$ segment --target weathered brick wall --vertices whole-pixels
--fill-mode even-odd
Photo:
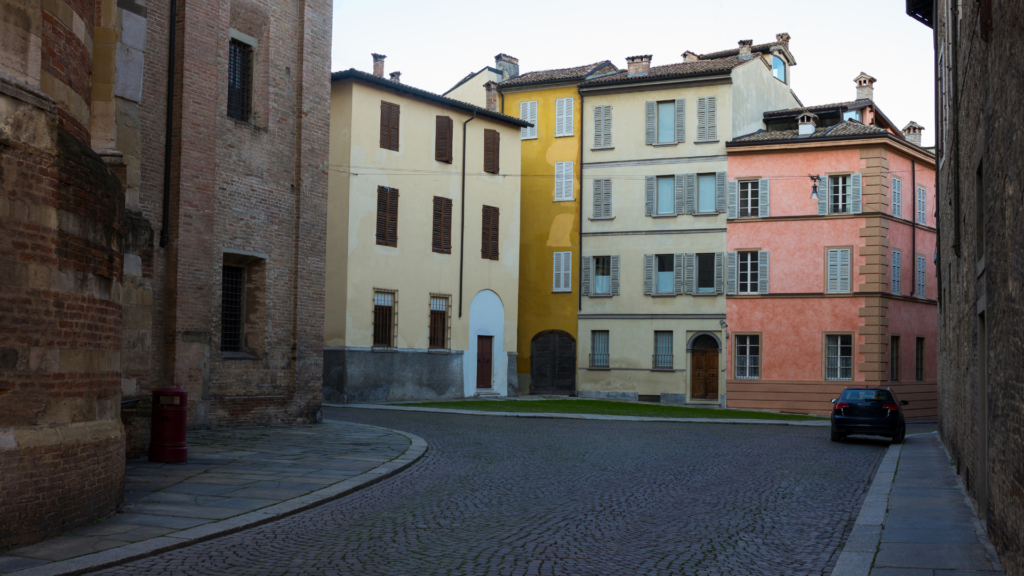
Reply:
[[[981,511],[1008,575],[1024,575],[1024,428],[1024,357],[1021,353],[1020,322],[1024,315],[1024,255],[1019,242],[1024,210],[1021,200],[1024,187],[1024,131],[1020,114],[1013,113],[1024,106],[1018,80],[1024,73],[1024,15],[1015,1],[992,0],[994,29],[990,41],[983,41],[978,2],[960,2],[958,57],[955,63],[958,76],[954,85],[951,68],[944,71],[948,93],[953,92],[960,98],[945,131],[946,156],[940,170],[940,205],[942,304],[940,308],[939,409],[941,434],[976,505],[985,501],[983,480],[987,471],[987,503]],[[937,4],[936,33],[945,58],[950,58],[949,25],[957,20],[948,16],[954,2],[941,0]],[[979,382],[979,314],[984,311],[988,346],[987,401],[982,407],[983,392]],[[977,266],[982,253],[977,240],[979,166],[983,188],[984,268]],[[987,429],[987,464],[983,459],[982,438]],[[980,420],[984,408],[988,418]]]

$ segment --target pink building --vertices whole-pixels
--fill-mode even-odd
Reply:
[[[901,133],[874,104],[870,94],[874,78],[859,75],[857,101],[764,113],[767,129],[728,142],[727,307],[728,343],[727,402],[728,407],[825,414],[845,386],[891,386],[901,400],[909,400],[908,418],[936,417],[937,283],[936,279],[935,162],[933,153],[920,147],[920,126],[912,122]]]

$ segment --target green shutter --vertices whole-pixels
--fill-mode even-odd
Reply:
[[[820,175],[818,181],[818,214],[819,216],[828,214],[828,201],[830,193],[829,178],[827,175]]]
[[[716,212],[721,213],[726,213],[726,172],[716,172]]]

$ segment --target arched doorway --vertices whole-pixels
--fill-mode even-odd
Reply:
[[[464,392],[466,397],[471,397],[480,393],[487,395],[497,394],[503,396],[507,395],[508,354],[505,350],[503,341],[505,317],[503,304],[498,294],[490,290],[482,290],[474,296],[470,305],[469,322],[469,338],[468,347],[463,358]]]
[[[718,400],[719,362],[720,345],[717,338],[707,332],[693,336],[688,346],[691,356],[691,399],[701,399]]]
[[[571,395],[575,392],[576,360],[576,343],[572,336],[565,332],[557,330],[548,330],[537,334],[531,341],[531,377],[530,394]]]

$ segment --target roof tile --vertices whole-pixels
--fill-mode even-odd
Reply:
[[[771,131],[772,132],[762,131],[736,138],[731,142],[741,142],[794,140],[798,139],[805,140],[815,138],[864,135],[869,134],[891,134],[887,130],[874,126],[865,125],[857,121],[849,120],[830,127],[818,127],[812,136],[800,137],[797,130]]]
[[[737,57],[732,57],[713,60],[701,60],[650,67],[648,74],[629,76],[626,70],[621,70],[617,73],[593,79],[583,83],[582,86],[588,86],[615,83],[642,82],[655,78],[665,78],[695,76],[730,71],[737,66],[750,60],[741,60]]]
[[[585,79],[589,74],[606,65],[612,65],[608,59],[598,62],[586,65],[569,68],[538,71],[529,72],[508,80],[501,82],[501,86],[513,86],[547,82],[581,80]]]

